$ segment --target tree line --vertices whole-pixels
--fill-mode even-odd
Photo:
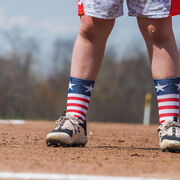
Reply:
[[[7,53],[1,54],[0,59],[0,118],[7,118],[40,119],[54,120],[58,118],[63,110],[65,110],[71,59],[73,45],[73,41],[56,40],[49,60],[51,65],[45,70],[49,72],[44,76],[43,72],[43,63],[40,64],[40,52],[38,52],[38,43],[32,39],[24,40],[16,38],[16,40],[10,41],[11,47]],[[88,121],[114,122],[133,123],[142,123],[143,117],[145,94],[149,92],[153,95],[152,102],[151,123],[157,123],[158,119],[156,99],[151,73],[146,52],[142,52],[135,48],[137,51],[133,57],[123,58],[117,60],[116,55],[111,49],[105,54],[102,66],[98,78],[96,82],[89,109],[88,116]]]

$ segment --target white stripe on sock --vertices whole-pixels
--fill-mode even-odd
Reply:
[[[159,108],[161,106],[169,106],[167,105],[179,106],[179,102],[171,101],[168,101],[164,102],[159,102],[158,104]]]
[[[159,114],[162,115],[160,114],[171,113],[175,113],[179,114],[179,110],[177,109],[167,109],[163,110],[159,110]]]
[[[86,106],[87,108],[89,104],[85,102],[77,100],[69,100],[68,99],[67,104],[72,103],[80,104]]]
[[[87,100],[90,100],[90,97],[85,95],[73,93],[68,93],[68,97],[76,97],[83,98]]]
[[[174,119],[174,117],[172,116],[168,116],[166,117],[162,117],[159,119],[160,121],[164,120],[168,120],[173,121]]]
[[[69,109],[74,110],[78,110],[86,114],[87,112],[87,110],[81,107],[73,106],[67,106],[67,110],[71,110]]]
[[[158,101],[159,99],[172,98],[179,98],[179,95],[177,94],[170,94],[166,95],[161,95],[157,96]]]

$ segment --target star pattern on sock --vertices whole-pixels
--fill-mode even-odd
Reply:
[[[177,90],[180,90],[180,81],[179,84],[175,84],[176,87],[177,85]]]
[[[157,86],[155,86],[157,92],[162,91],[166,91],[163,89],[169,85],[160,85],[159,82]]]
[[[69,89],[73,90],[73,86],[77,85],[76,84],[72,84],[70,81],[69,85]]]
[[[85,92],[88,93],[88,92],[92,93],[93,89],[93,85],[92,84],[89,86],[80,86],[86,88]],[[69,85],[69,89],[72,90],[73,90],[73,87],[77,84],[72,84],[70,81]]]
[[[84,92],[88,92],[92,93],[93,89],[92,83],[90,86],[83,86],[88,89]]]

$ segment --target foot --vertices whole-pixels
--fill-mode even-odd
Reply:
[[[169,151],[180,152],[180,124],[175,121],[169,121],[171,122],[167,122],[159,126],[158,130],[160,141],[160,147],[162,151]]]
[[[56,122],[56,126],[55,129],[48,133],[46,137],[46,142],[48,146],[82,146],[84,147],[87,142],[86,123],[87,122],[84,122],[80,119],[75,118],[71,113],[67,113],[65,116],[61,116]]]

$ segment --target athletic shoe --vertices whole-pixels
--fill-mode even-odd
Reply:
[[[48,146],[80,146],[84,147],[87,142],[87,141],[86,122],[82,121],[81,119],[77,119],[73,114],[69,113],[65,114],[67,115],[63,115],[56,121],[56,125],[55,129],[48,133],[46,137],[46,142]]]
[[[177,121],[177,120],[175,121],[168,121],[163,124],[159,126],[158,130],[160,141],[160,147],[162,151],[170,151],[179,152],[180,150],[180,125]]]

